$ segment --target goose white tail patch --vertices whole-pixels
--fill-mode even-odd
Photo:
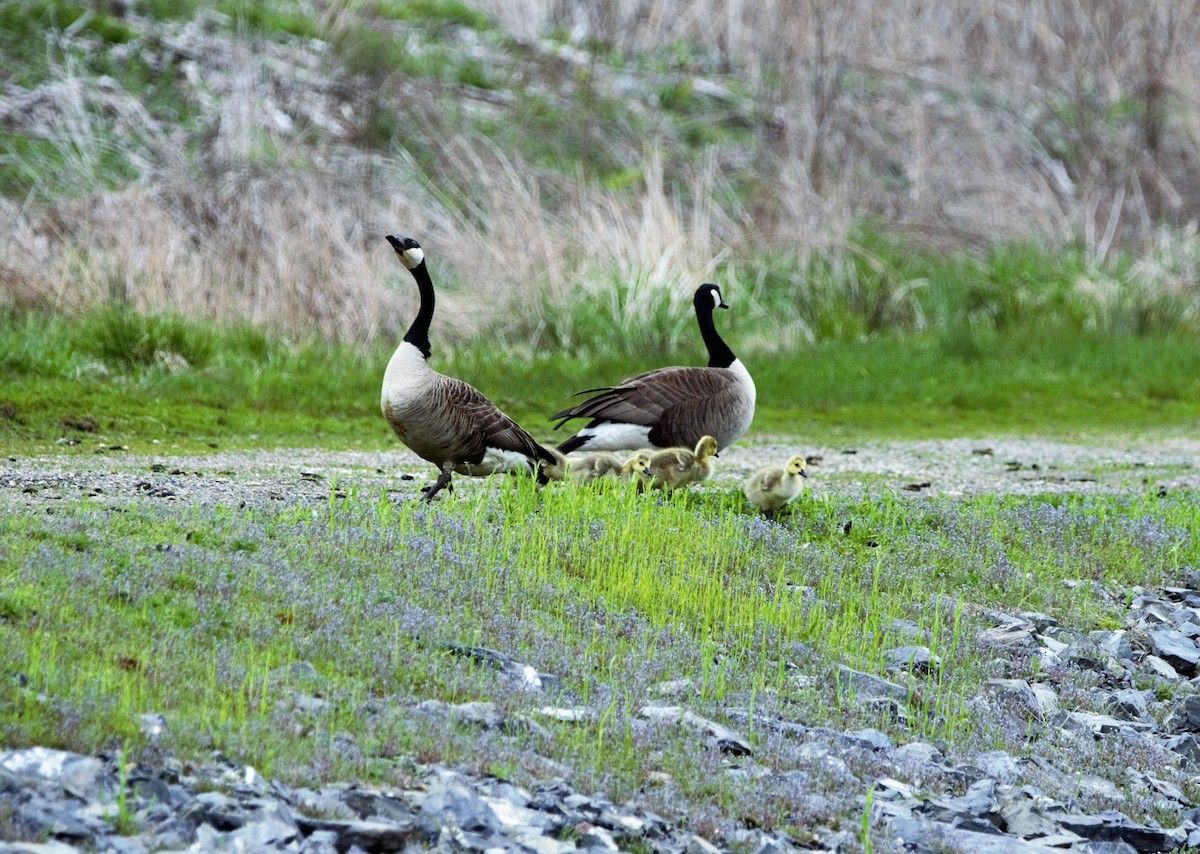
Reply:
[[[650,427],[613,422],[609,422],[593,427],[588,427],[578,431],[577,435],[589,439],[581,450],[592,451],[607,451],[634,450],[650,447],[649,437]]]
[[[520,452],[492,448],[488,448],[485,452],[483,460],[479,464],[463,463],[456,467],[457,473],[475,476],[484,476],[496,473],[529,473],[533,471],[533,463],[528,456]]]

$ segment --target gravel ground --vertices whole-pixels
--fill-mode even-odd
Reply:
[[[712,483],[725,487],[736,485],[758,466],[783,463],[791,454],[804,453],[810,461],[808,486],[817,494],[855,494],[886,487],[911,495],[1033,494],[1051,492],[1097,492],[1145,489],[1200,489],[1200,439],[1171,438],[1118,444],[1095,442],[1072,443],[1032,439],[964,439],[866,443],[847,448],[765,441],[731,447],[721,454]],[[396,498],[416,497],[419,488],[434,479],[434,468],[406,451],[334,451],[314,449],[215,452],[205,455],[142,455],[98,445],[89,452],[85,445],[66,453],[6,458],[0,466],[0,501],[32,505],[88,495],[118,500],[146,497],[206,504],[262,504],[274,500],[327,499],[330,488],[374,494],[385,488]],[[454,496],[462,498],[488,487],[484,481],[459,476]]]

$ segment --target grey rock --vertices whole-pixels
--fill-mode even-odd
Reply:
[[[959,851],[975,854],[1011,854],[1014,850],[1026,854],[1061,854],[1061,849],[1032,842],[1017,842],[1010,836],[964,829],[939,822],[900,818],[895,818],[890,821],[892,828],[891,842],[901,845],[900,850],[926,852]]]
[[[85,801],[95,799],[103,792],[112,792],[115,781],[103,763],[94,758],[68,752],[40,747],[34,747],[29,749],[0,752],[0,768],[20,778],[30,778],[60,785],[67,794]]]
[[[499,729],[504,726],[506,719],[495,703],[485,701],[481,702],[470,702],[449,706],[450,716],[454,721],[471,725],[487,730]]]
[[[873,751],[888,750],[894,747],[892,740],[884,733],[875,729],[866,729],[843,734],[836,735],[837,742],[840,746],[859,748]]]
[[[1020,766],[1018,760],[1006,752],[997,750],[980,753],[973,760],[973,764],[981,770],[983,774],[1001,783],[1010,783],[1016,780],[1020,774]]]
[[[1122,689],[1109,696],[1107,704],[1114,716],[1124,720],[1137,721],[1145,721],[1149,713],[1147,692],[1130,689]]]
[[[1032,622],[1010,617],[1000,625],[984,630],[979,634],[981,642],[1012,648],[1035,647],[1037,643],[1035,638],[1036,628]]]
[[[1033,624],[1037,632],[1042,633],[1058,625],[1057,619],[1050,615],[1034,611],[1019,612],[1016,616],[1021,620]]]
[[[1183,757],[1185,765],[1194,768],[1200,767],[1200,739],[1190,733],[1172,737],[1163,742],[1164,747],[1179,754]]]
[[[888,632],[895,635],[902,640],[910,642],[929,642],[929,631],[922,629],[915,621],[899,618],[892,618],[888,625]]]
[[[1080,850],[1088,854],[1137,854],[1138,850],[1128,843],[1123,841],[1098,841],[1089,843]]]
[[[308,838],[317,833],[332,835],[336,839],[335,848],[340,852],[356,848],[367,852],[400,851],[410,844],[419,843],[429,844],[436,840],[438,835],[437,829],[429,823],[421,821],[395,823],[368,821],[347,821],[301,817],[298,823],[301,830]],[[213,850],[206,847],[199,850]]]
[[[1060,712],[1052,718],[1052,723],[1068,731],[1083,734],[1101,735],[1120,732],[1124,729],[1132,729],[1138,731],[1151,731],[1157,728],[1155,723],[1120,719],[1108,715],[1079,711],[1072,712]]]
[[[1022,797],[1001,802],[998,808],[999,814],[1006,832],[1022,839],[1029,839],[1035,837],[1046,837],[1059,832],[1059,825],[1055,820],[1038,809],[1031,799]]]
[[[1148,633],[1154,654],[1164,660],[1181,673],[1191,676],[1196,675],[1196,666],[1200,658],[1200,650],[1192,640],[1177,630],[1159,629]]]
[[[1056,691],[1043,683],[1032,683],[1029,688],[1033,693],[1042,712],[1043,718],[1047,716],[1052,716],[1059,711],[1058,695]]]
[[[928,764],[942,761],[944,757],[941,751],[933,745],[927,742],[916,741],[906,744],[896,748],[893,754],[897,761],[921,764]]]
[[[998,706],[1008,713],[1013,714],[1023,720],[1041,720],[1045,713],[1027,681],[1016,679],[989,679],[984,684],[984,690],[994,697]]]
[[[904,646],[884,651],[885,669],[890,671],[909,672],[920,675],[924,675],[941,668],[942,664],[940,658],[933,655],[927,646]]]
[[[428,818],[443,823],[449,822],[455,827],[474,834],[489,834],[499,831],[502,827],[494,812],[473,790],[458,782],[438,780],[431,784],[421,805],[421,814]]]
[[[589,707],[563,707],[548,706],[538,709],[536,713],[551,720],[562,722],[577,723],[588,722],[597,718],[597,712]]]
[[[908,688],[870,674],[854,670],[845,666],[839,666],[835,675],[835,681],[840,692],[851,695],[856,703],[868,699],[892,699],[902,703],[907,703],[909,696]]]
[[[267,818],[251,822],[229,833],[222,844],[232,850],[255,851],[282,850],[298,842],[301,834],[296,824],[280,821],[274,818]]]
[[[595,826],[585,822],[576,828],[580,834],[577,843],[578,848],[585,851],[610,852],[617,852],[619,848],[612,835],[607,829]]]
[[[1146,655],[1141,659],[1140,666],[1141,671],[1168,683],[1178,682],[1181,678],[1179,673],[1170,663],[1155,655]]]
[[[995,796],[995,781],[986,778],[971,785],[963,796],[955,798],[934,798],[926,801],[914,812],[931,818],[936,821],[986,833],[1000,833],[998,825],[1002,818]]]
[[[685,849],[685,854],[720,854],[720,849],[702,837],[696,835],[692,835],[689,840]]]
[[[708,738],[708,743],[722,752],[737,755],[749,755],[753,753],[753,748],[745,738],[720,724],[678,706],[662,706],[651,705],[642,707],[638,714],[645,719],[677,722],[685,727],[705,734]]]
[[[811,728],[801,723],[753,714],[748,709],[730,708],[725,710],[726,717],[740,726],[749,726],[760,731],[765,730],[793,737],[801,737],[810,732]]]
[[[338,854],[337,843],[338,837],[335,832],[327,830],[318,830],[311,833],[306,837],[298,850],[302,854]]]
[[[1123,630],[1108,631],[1102,630],[1097,630],[1089,633],[1089,638],[1100,647],[1099,648],[1112,657],[1123,660],[1130,660],[1134,658],[1133,648],[1127,637],[1127,631]]]
[[[1060,826],[1087,839],[1097,842],[1124,842],[1140,852],[1150,852],[1169,851],[1186,843],[1187,833],[1179,829],[1166,829],[1133,823],[1123,814],[1109,809],[1097,815],[1080,815],[1072,814],[1056,816]]]
[[[1148,774],[1142,774],[1139,779],[1147,789],[1181,805],[1189,807],[1193,805],[1189,798],[1183,793],[1182,789],[1171,781],[1154,777]]]
[[[1177,702],[1164,720],[1163,725],[1165,731],[1171,733],[1187,733],[1200,732],[1200,695],[1191,695]]]
[[[1060,656],[1064,661],[1076,664],[1082,667],[1093,669],[1101,669],[1107,659],[1111,657],[1105,653],[1097,643],[1088,637],[1083,637],[1069,644],[1067,648]]]
[[[341,799],[360,819],[396,822],[407,822],[415,820],[417,812],[398,798],[379,791],[352,788],[342,792]]]

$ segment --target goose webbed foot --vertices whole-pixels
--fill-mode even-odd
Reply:
[[[451,470],[447,468],[442,470],[435,482],[421,490],[422,496],[422,500],[426,503],[430,503],[437,494],[445,487],[449,492],[453,493],[453,486],[451,482]]]

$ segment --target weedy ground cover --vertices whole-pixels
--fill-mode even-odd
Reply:
[[[286,780],[395,780],[413,759],[444,761],[521,780],[557,774],[623,799],[667,772],[678,784],[654,796],[663,810],[695,814],[732,809],[768,825],[801,821],[814,808],[852,822],[857,805],[806,800],[837,783],[759,721],[774,717],[816,725],[880,727],[902,742],[921,737],[962,753],[993,748],[1054,756],[1065,745],[1034,724],[1018,733],[976,712],[971,702],[996,666],[995,651],[980,641],[981,609],[1039,610],[1080,631],[1114,627],[1130,588],[1167,582],[1200,559],[1200,505],[1193,496],[1152,494],[911,500],[882,489],[860,498],[805,499],[779,524],[746,513],[739,493],[715,487],[665,498],[604,484],[594,489],[560,485],[536,493],[527,481],[503,481],[494,489],[428,506],[336,485],[325,503],[280,502],[245,508],[92,500],[56,502],[49,514],[10,505],[0,508],[0,692],[0,744],[41,744],[80,751],[149,749],[137,716],[157,711],[169,721],[159,746],[185,758],[219,750]],[[721,760],[676,727],[633,725],[639,708],[655,697],[655,684],[690,679],[689,708],[719,719],[740,708],[761,763],[807,774],[805,787],[770,789],[715,772]],[[832,678],[838,664],[882,674],[884,653],[915,638],[928,645],[941,664],[916,679],[906,725],[856,706]],[[481,731],[414,710],[428,700],[493,700],[508,715],[531,715],[548,702],[591,705],[597,715],[579,724],[540,720],[550,733]],[[450,650],[453,645],[495,648],[561,680],[562,696],[531,695],[499,679],[494,671]],[[1032,676],[1038,664],[1017,654],[1005,675]]]

